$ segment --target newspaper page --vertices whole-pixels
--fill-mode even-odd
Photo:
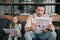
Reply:
[[[38,27],[43,27],[44,29],[44,25],[46,28],[51,22],[52,24],[52,18],[40,17],[36,17],[35,20]]]
[[[13,29],[7,29],[3,28],[4,32],[7,33],[13,33],[17,34],[17,30]]]
[[[42,30],[46,28],[47,28],[47,27],[51,22],[52,24],[52,18],[41,17],[37,17],[36,16],[35,21],[37,25],[35,32],[39,34],[43,32]]]

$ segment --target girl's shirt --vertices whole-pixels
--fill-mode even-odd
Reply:
[[[15,29],[17,32],[17,34],[20,38],[21,36],[21,24],[16,24],[13,29]]]
[[[18,30],[19,28],[18,24],[17,26],[16,24],[14,27],[15,30]]]

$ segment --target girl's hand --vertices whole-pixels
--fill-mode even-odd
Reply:
[[[8,35],[10,36],[8,37],[13,37],[17,35],[13,33],[12,33]]]

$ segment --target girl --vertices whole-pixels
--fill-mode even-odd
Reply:
[[[12,40],[13,36],[14,38],[14,40],[18,40],[18,36],[21,37],[21,31],[20,33],[21,29],[21,25],[18,20],[18,17],[17,16],[13,16],[13,23],[10,24],[10,29],[15,29],[17,32],[17,34],[12,32],[12,33],[9,34],[9,36],[8,40]]]

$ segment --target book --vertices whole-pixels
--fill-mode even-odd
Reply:
[[[3,28],[4,32],[8,34],[8,33],[12,33],[17,34],[17,30],[13,29],[7,29]]]

